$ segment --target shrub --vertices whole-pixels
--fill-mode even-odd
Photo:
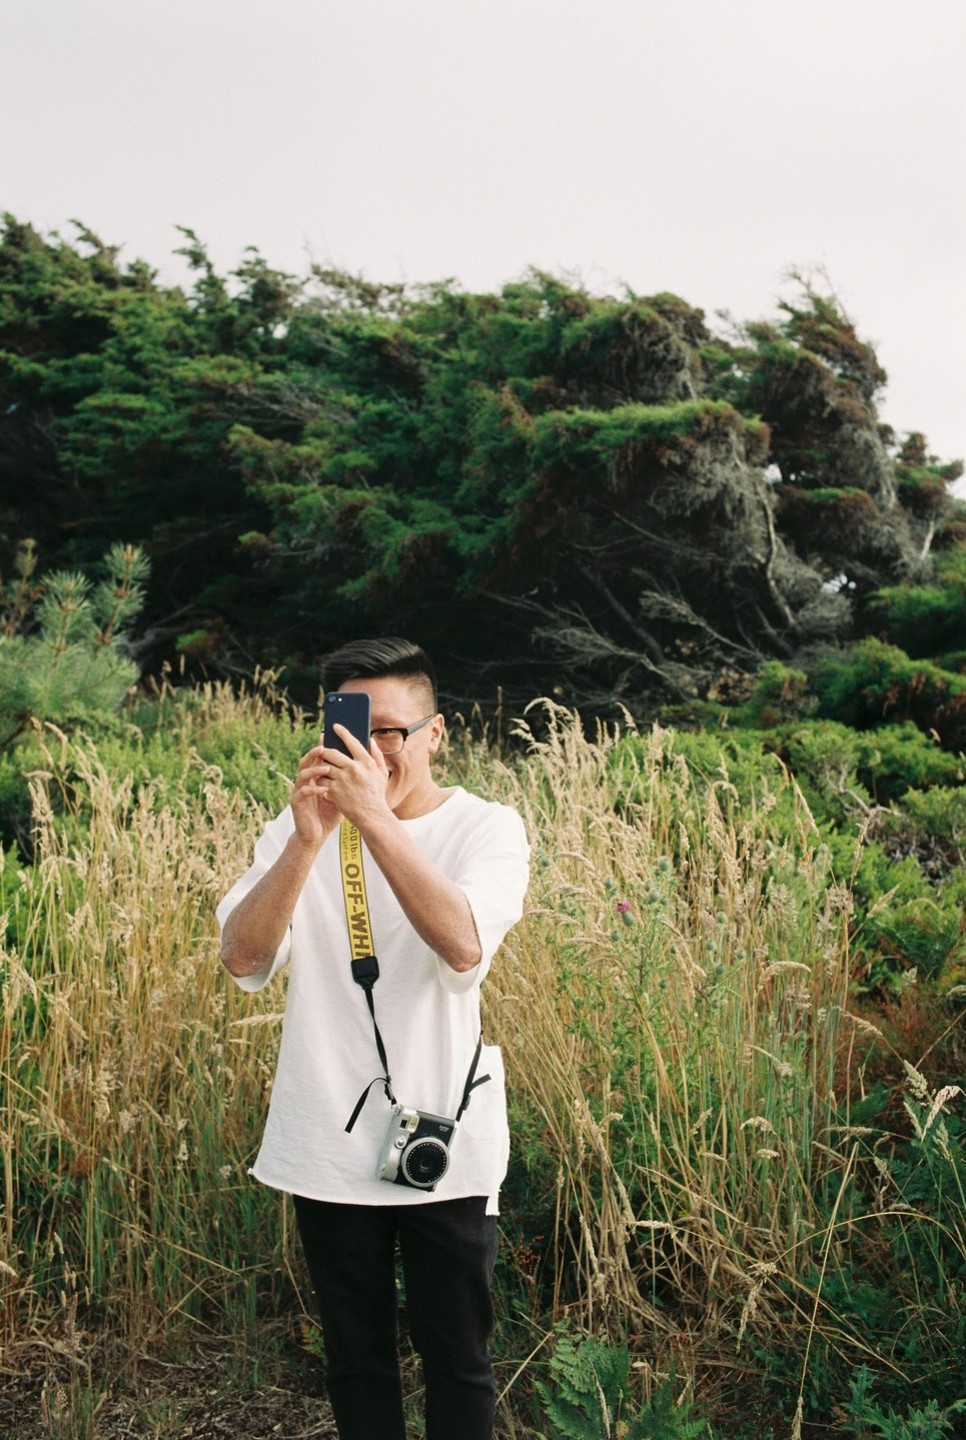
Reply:
[[[943,664],[961,645],[966,629],[966,547],[961,547],[936,558],[934,583],[920,586],[900,585],[879,590],[872,598],[872,616],[886,628],[890,640],[914,657],[943,657]]]
[[[810,684],[819,701],[817,713],[821,718],[835,719],[861,730],[873,727],[884,721],[910,720],[924,731],[936,731],[945,749],[956,751],[966,750],[966,678],[925,660],[913,660],[897,648],[870,637],[841,652],[829,651],[817,656],[809,665]]]
[[[809,693],[807,676],[804,671],[792,669],[778,661],[770,661],[763,665],[757,674],[753,691],[746,701],[738,708],[734,718],[737,723],[762,728],[772,728],[793,717],[807,714],[815,708],[815,698]]]
[[[16,565],[18,584],[12,591],[0,582],[0,608],[4,613],[4,624],[0,632],[0,751],[14,742],[34,722],[53,721],[62,726],[117,709],[139,674],[125,650],[125,637],[143,605],[148,566],[146,558],[135,546],[113,545],[103,561],[101,579],[95,584],[78,572],[56,571],[33,584],[36,556],[30,541],[19,547]]]

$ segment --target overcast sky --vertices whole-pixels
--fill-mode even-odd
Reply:
[[[44,231],[80,218],[130,260],[143,256],[171,282],[182,279],[176,225],[195,228],[220,269],[230,269],[253,244],[271,264],[302,274],[313,259],[388,281],[454,278],[470,289],[496,289],[533,266],[577,277],[595,292],[672,290],[694,305],[747,319],[773,315],[790,267],[824,267],[841,301],[890,374],[882,415],[900,431],[922,429],[942,458],[966,457],[966,183],[966,109],[961,92],[966,41],[965,0],[431,0],[0,0],[0,202]]]

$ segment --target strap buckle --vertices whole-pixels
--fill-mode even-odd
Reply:
[[[379,977],[379,968],[378,961],[375,955],[367,955],[351,961],[351,968],[353,980],[365,990],[371,990]]]

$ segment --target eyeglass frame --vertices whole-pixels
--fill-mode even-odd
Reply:
[[[370,730],[370,739],[376,738],[377,746],[383,754],[397,754],[401,752],[407,739],[410,735],[419,730],[436,718],[437,711],[409,726],[403,727],[376,727]],[[384,751],[377,737],[384,735],[399,735],[401,739],[397,749],[390,751]]]

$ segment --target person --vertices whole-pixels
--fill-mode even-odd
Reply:
[[[495,1389],[489,1343],[493,1322],[491,1283],[497,1244],[498,1194],[510,1150],[500,1049],[481,1043],[480,986],[502,938],[522,914],[530,849],[516,810],[436,781],[430,765],[444,734],[432,663],[420,646],[394,637],[354,642],[329,655],[322,668],[323,691],[364,691],[371,696],[371,736],[368,750],[343,727],[336,729],[348,753],[317,744],[301,759],[287,809],[267,825],[255,848],[254,863],[218,906],[222,964],[244,990],[257,991],[287,965],[289,977],[279,1056],[262,1143],[251,1173],[257,1180],[293,1196],[298,1227],[321,1318],[329,1394],[341,1440],[405,1440],[397,1335],[395,1249],[399,1245],[410,1334],[423,1366],[427,1440],[489,1440],[493,1432]],[[387,1145],[399,1127],[392,1103],[449,1122],[468,1101],[445,1147],[446,1168],[435,1187],[380,1178]],[[340,842],[343,819],[358,830],[378,978],[367,995],[352,973]]]

